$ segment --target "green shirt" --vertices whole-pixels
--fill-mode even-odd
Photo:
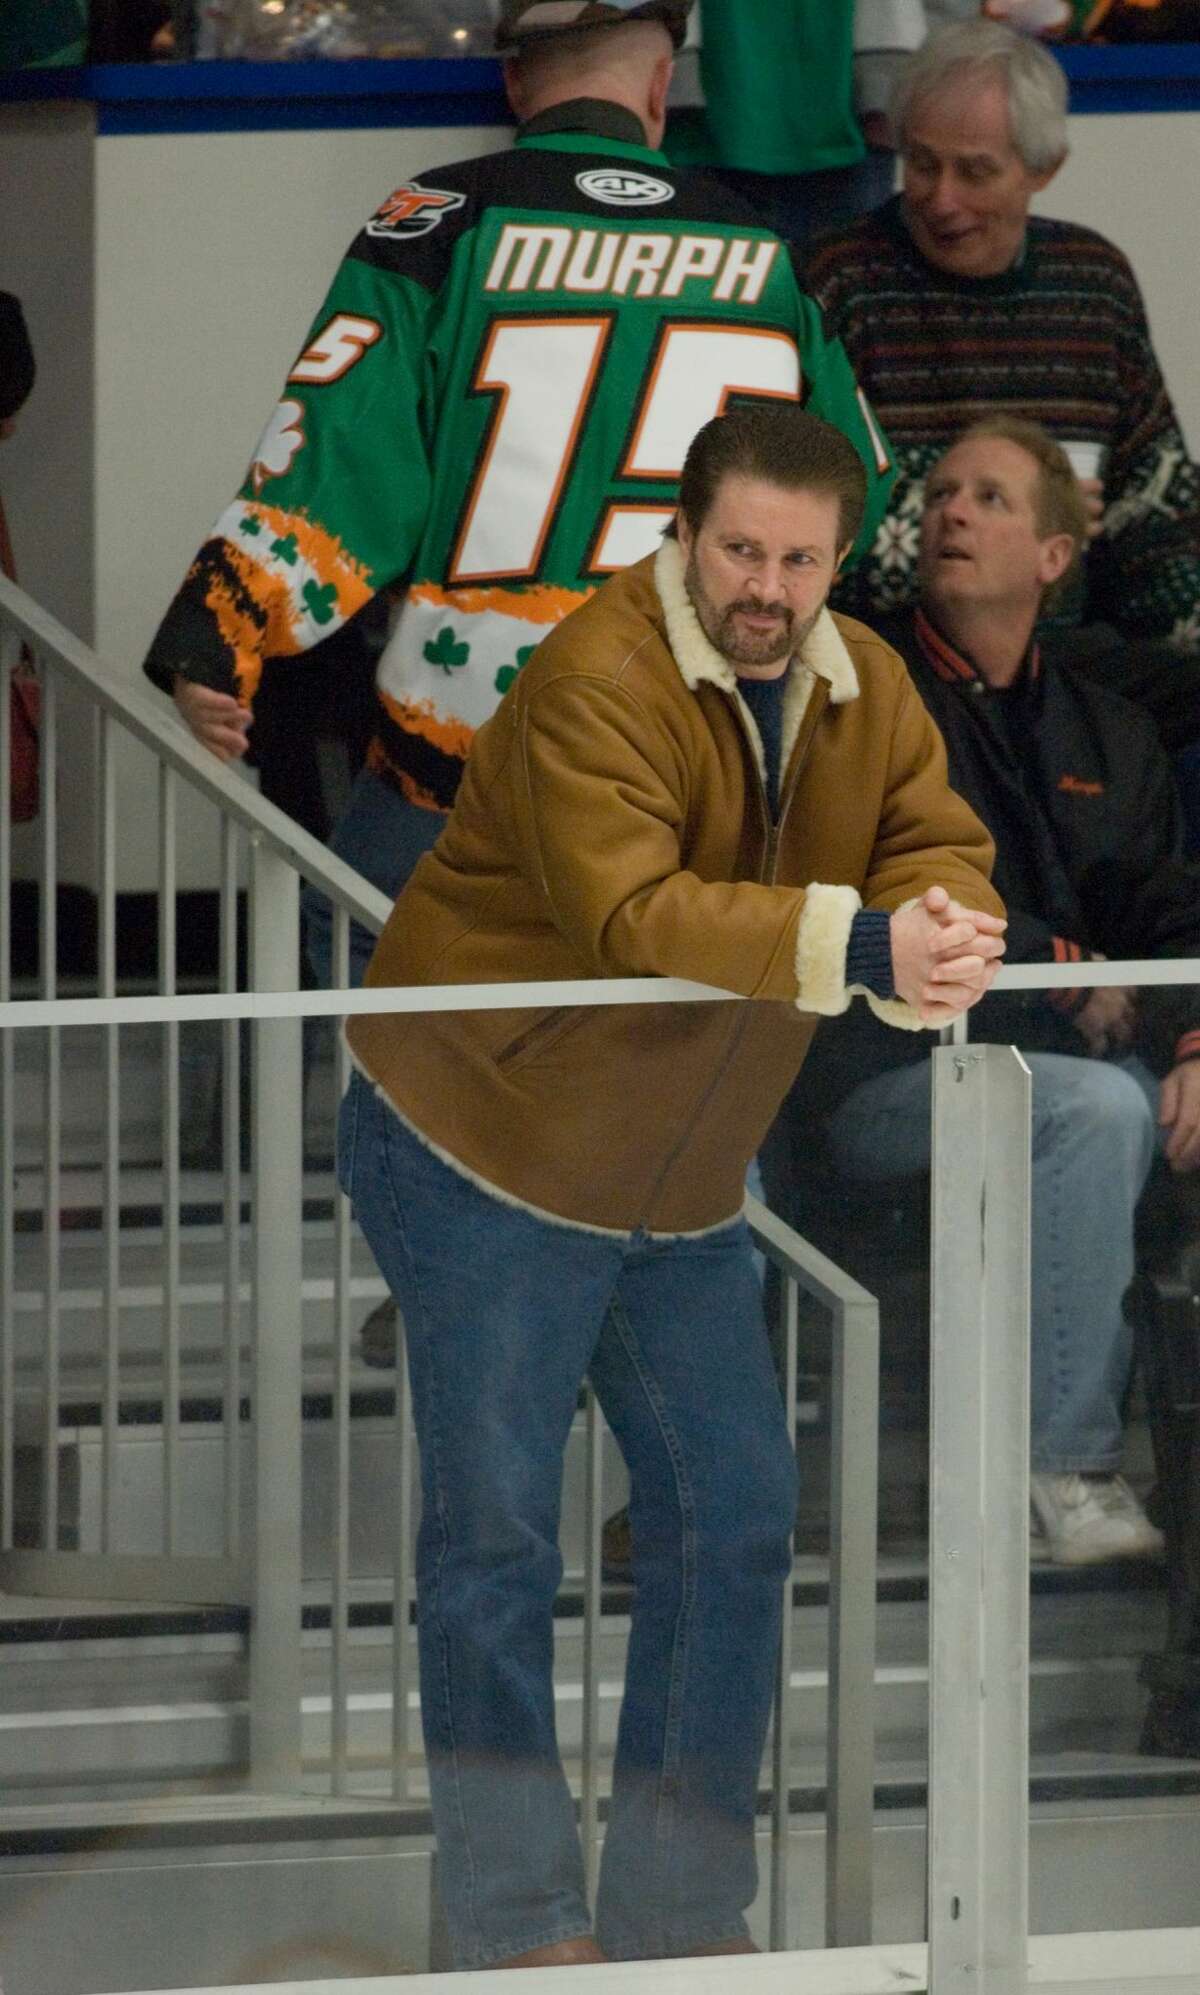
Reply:
[[[673,116],[668,151],[679,164],[714,164],[769,173],[796,174],[851,164],[865,157],[865,146],[853,109],[854,10],[850,0],[701,0],[702,35],[701,72],[707,111]]]

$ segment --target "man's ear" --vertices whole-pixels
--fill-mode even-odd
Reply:
[[[1061,579],[1070,567],[1076,552],[1076,543],[1069,533],[1060,533],[1043,540],[1040,545],[1039,578],[1044,588],[1048,588]]]
[[[1037,173],[1030,173],[1029,177],[1032,193],[1040,193],[1052,182],[1065,162],[1066,154],[1049,167]]]
[[[665,123],[668,95],[674,69],[674,58],[672,54],[664,54],[656,63],[651,75],[648,100],[648,108],[651,120],[656,124]]]
[[[851,555],[854,543],[849,541],[836,556],[831,587],[839,580],[845,563]]]
[[[675,520],[676,535],[680,549],[685,560],[689,560],[694,542],[694,536],[682,508],[676,511]]]

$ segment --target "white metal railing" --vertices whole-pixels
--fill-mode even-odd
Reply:
[[[203,1016],[226,1022],[226,1125],[236,1121],[236,1019],[254,1021],[251,1271],[256,1543],[248,1568],[235,1517],[227,1519],[217,1598],[252,1598],[252,1775],[257,1784],[294,1789],[299,1778],[299,1558],[300,1018],[333,1013],[569,1003],[730,1001],[728,994],[667,982],[312,993],[296,991],[298,875],[310,877],[335,901],[335,960],[344,979],[350,918],[378,927],[385,902],[195,745],[142,689],[114,688],[93,656],[10,586],[0,582],[0,713],[18,642],[32,645],[44,678],[43,766],[52,768],[55,675],[83,686],[109,726],[127,728],[163,764],[159,888],[172,896],[172,782],[181,776],[251,843],[251,991],[235,991],[230,940],[236,871],[232,847],[223,844],[221,992],[120,999],[115,995],[113,796],[101,811],[101,992],[97,998],[57,997],[53,931],[54,813],[50,782],[43,822],[41,998],[13,1003],[9,981],[7,813],[0,820],[0,1131],[11,1130],[13,1031],[46,1030],[45,1341],[41,1406],[44,1520],[54,1517],[60,1307],[54,1227],[60,1169],[51,1122],[61,1103],[60,1034],[71,1024],[98,1022],[111,1035],[136,1018],[173,1026]],[[964,1027],[936,1057],[934,1396],[931,1544],[930,1988],[1016,1995],[1028,1985],[1025,1880],[1028,1851],[1023,1686],[1029,1658],[1023,1603],[1027,1561],[1028,1091],[1009,1051],[966,1046]],[[873,1300],[772,1216],[751,1206],[757,1241],[780,1267],[788,1292],[788,1386],[794,1385],[797,1286],[830,1306],[835,1318],[834,1550],[831,1593],[830,1940],[843,1944],[869,1937],[871,1708],[874,1603],[875,1315]],[[15,1440],[11,1151],[5,1149],[0,1212],[0,1459],[7,1498],[0,1576],[32,1590],[64,1591],[63,1553],[11,1545],[12,1454]],[[601,1489],[598,1414],[588,1412],[587,1644],[583,1831],[591,1853],[598,1833],[596,1650]],[[1200,983],[1200,962],[1105,963],[1003,970],[1002,989]],[[204,1588],[214,1565],[173,1551],[169,1496],[162,1558],[124,1561],[110,1542],[86,1572],[106,1592]],[[338,1488],[344,1498],[349,1446],[349,1216],[338,1205],[333,1286]],[[785,1871],[790,1667],[784,1635],[774,1751],[772,1940],[787,1945]],[[348,1558],[342,1502],[333,1569],[334,1787],[345,1792]],[[403,1520],[395,1595],[394,1782],[405,1793],[407,1519]],[[231,1259],[226,1276],[225,1418],[241,1392],[238,1309],[245,1285]],[[120,1370],[110,1263],[105,1264],[104,1417],[119,1409]],[[111,1052],[106,1067],[105,1230],[120,1216],[112,1138],[115,1087]],[[239,1232],[241,1194],[226,1141],[225,1231]],[[168,1300],[162,1354],[163,1378],[178,1381],[179,1336]],[[166,1227],[164,1293],[179,1282],[174,1234]],[[177,1189],[167,1130],[167,1192]],[[79,1562],[69,1566],[70,1591],[82,1591]],[[401,1450],[410,1444],[401,1388]]]
[[[22,643],[32,650],[43,688],[39,995],[12,998],[6,741],[0,732],[0,1155],[0,1584],[20,1592],[135,1599],[246,1602],[250,1607],[250,1775],[256,1790],[295,1791],[301,1780],[301,1318],[302,1314],[301,1019],[352,1012],[580,1003],[731,1002],[730,994],[670,979],[364,993],[346,989],[350,919],[377,931],[389,903],[194,742],[161,699],[142,687],[117,684],[92,654],[12,585],[0,579],[0,713],[8,717],[8,681]],[[799,1291],[822,1303],[834,1322],[828,1763],[827,1928],[831,1945],[861,1944],[871,1936],[878,1313],[873,1298],[755,1201],[749,1216],[757,1243],[782,1276],[788,1394],[795,1405]],[[179,1068],[181,1028],[203,1019],[222,1023],[222,1334],[216,1369],[223,1442],[219,1555],[183,1550],[181,1398],[184,1380]],[[101,1549],[84,1555],[59,1544],[63,1350],[59,1236],[63,1035],[84,1026],[102,1033],[102,1340],[98,1369]],[[160,1553],[122,1552],[117,1529],[118,1440],[127,1380],[122,1360],[121,1032],[152,1024],[162,1033],[162,1219],[157,1296],[162,1326],[151,1396],[160,1407],[163,1456]],[[96,996],[59,993],[55,909],[58,826],[54,776],[58,693],[63,684],[82,690],[100,715],[99,970]],[[330,1577],[331,1791],[351,1792],[350,1712],[351,1220],[346,1199],[334,1192],[330,1329],[335,1506]],[[117,798],[113,743],[124,730],[158,758],[158,993],[116,993]],[[40,1361],[32,1384],[19,1364],[15,1329],[14,1040],[45,1034]],[[178,783],[183,782],[220,814],[220,989],[179,992],[174,974]],[[581,1831],[593,1874],[600,1833],[600,1533],[604,1507],[601,1415],[587,1396]],[[396,1388],[398,1507],[394,1532],[391,1786],[395,1799],[409,1798],[411,1413],[402,1353]],[[771,1931],[776,1947],[788,1945],[786,1876],[792,1712],[791,1611],[779,1659],[773,1753]],[[334,904],[334,991],[297,991],[299,877],[321,888]],[[32,1407],[41,1472],[40,1543],[17,1544],[14,1529],[14,1462],[24,1405]],[[239,1148],[240,1019],[252,1023],[250,1224],[245,1230]],[[240,1405],[247,1384],[253,1411],[253,1533],[240,1517]],[[237,896],[243,859],[249,871],[249,989],[237,989]],[[338,1045],[338,1095],[347,1080],[345,1049]]]

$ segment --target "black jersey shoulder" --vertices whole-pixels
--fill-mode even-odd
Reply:
[[[533,215],[570,213],[603,226],[637,223],[651,229],[656,221],[716,225],[771,232],[753,207],[712,177],[696,169],[646,163],[637,153],[623,158],[608,148],[593,152],[529,146],[516,148],[419,173],[385,200],[352,245],[349,256],[406,277],[433,291],[443,282],[457,245],[490,207]],[[587,182],[594,174],[601,188],[609,175],[624,172],[671,191],[641,204],[614,199],[603,191],[589,192]]]

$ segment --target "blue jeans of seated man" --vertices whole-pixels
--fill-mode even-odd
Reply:
[[[366,768],[355,779],[346,808],[330,836],[330,850],[393,899],[399,894],[420,857],[432,846],[446,824],[446,815],[410,804],[393,785]],[[332,917],[329,902],[315,888],[305,887],[302,898],[305,947],[319,988],[332,985]],[[359,987],[376,939],[367,929],[352,921],[349,938],[349,983]]]
[[[1158,1082],[1136,1058],[1113,1064],[1084,1057],[1034,1053],[1025,1056],[1032,1073],[1032,1301],[1031,1460],[1035,1472],[1106,1471],[1119,1467],[1122,1453],[1121,1401],[1131,1368],[1132,1340],[1121,1302],[1134,1271],[1134,1210],[1151,1168],[1156,1143]],[[846,1097],[827,1125],[835,1163],[845,1176],[879,1182],[929,1168],[931,1147],[931,1066],[923,1060],[870,1079]]]
[[[755,1896],[754,1815],[795,1506],[795,1468],[743,1220],[697,1238],[607,1234],[549,1222],[494,1197],[436,1157],[356,1073],[341,1109],[338,1175],[405,1318],[424,1494],[417,1560],[421,1700],[443,1895],[457,1966],[471,1969],[592,1930],[573,1808],[558,1756],[554,1725],[552,1609],[562,1570],[558,1539],[563,1457],[582,1379],[589,1375],[630,1470],[636,1590],[594,1931],[611,1958],[663,1957],[745,1933],[744,1912]]]

